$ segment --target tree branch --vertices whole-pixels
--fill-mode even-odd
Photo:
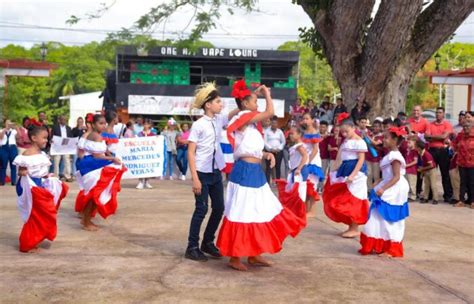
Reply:
[[[368,31],[363,53],[361,56],[360,64],[362,68],[359,81],[360,85],[364,86],[367,91],[380,89],[389,79],[398,63],[398,58],[402,47],[410,37],[417,17],[422,9],[423,0],[383,0],[380,5],[374,20]],[[370,95],[370,92],[366,92]]]
[[[417,19],[412,35],[405,49],[404,53],[411,58],[410,63],[415,71],[419,70],[424,63],[431,57],[434,52],[440,48],[443,43],[449,39],[449,38],[469,15],[474,9],[474,0],[435,0],[430,6],[423,11]]]

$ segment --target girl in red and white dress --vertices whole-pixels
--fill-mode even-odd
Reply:
[[[340,235],[346,238],[353,238],[359,236],[358,225],[362,225],[366,223],[368,219],[367,180],[367,167],[365,163],[365,152],[367,152],[367,146],[363,139],[358,136],[355,131],[355,126],[348,113],[340,113],[336,122],[341,126],[341,134],[345,138],[339,149],[336,160],[331,166],[331,170],[323,192],[324,212],[331,220],[348,225],[348,229]]]
[[[308,154],[303,139],[304,131],[297,127],[292,127],[289,132],[290,141],[294,144],[289,149],[289,166],[290,172],[288,175],[287,180],[276,180],[277,188],[278,186],[279,199],[283,204],[290,208],[295,214],[301,218],[307,217],[307,209],[306,204],[308,187],[313,187],[312,183],[308,182],[309,173],[308,164]],[[292,204],[297,204],[293,207],[289,207]]]
[[[93,130],[84,142],[84,156],[78,164],[78,169],[81,175],[82,187],[76,198],[76,211],[84,213],[81,223],[84,229],[90,231],[98,230],[98,227],[90,220],[98,212],[104,219],[116,212],[117,206],[117,195],[120,190],[120,181],[122,176],[126,169],[118,158],[111,155],[107,150],[107,146],[100,134],[105,130],[106,122],[103,115],[96,114],[93,118],[92,126]]]
[[[22,155],[17,156],[14,160],[13,164],[19,167],[19,173],[20,177],[16,187],[18,198],[18,206],[24,224],[19,239],[19,250],[23,252],[33,252],[38,250],[38,245],[45,239],[52,241],[55,239],[57,232],[57,211],[60,205],[61,201],[66,195],[68,191],[68,186],[57,178],[50,175],[49,170],[51,163],[49,157],[41,150],[45,148],[48,141],[48,130],[35,121],[32,121],[32,125],[29,127],[28,136],[31,141],[31,147],[26,150]]]
[[[405,226],[405,218],[409,216],[408,197],[409,189],[409,185],[404,176],[406,165],[404,158],[398,149],[399,144],[403,140],[403,136],[407,134],[404,126],[399,128],[392,127],[385,133],[383,141],[384,147],[389,151],[380,162],[380,168],[382,171],[382,180],[378,182],[370,193],[370,199],[371,203],[369,220],[365,225],[362,232],[360,240],[361,248],[359,251],[363,255],[373,253],[382,254],[391,257],[403,257],[403,246],[402,241],[404,236]]]
[[[295,237],[305,225],[305,218],[300,218],[291,210],[287,207],[282,205],[269,186],[260,165],[263,158],[270,160],[271,165],[275,166],[275,160],[272,154],[263,152],[264,142],[259,123],[265,119],[271,118],[274,114],[273,104],[269,89],[264,86],[259,87],[254,94],[247,89],[243,80],[235,82],[232,94],[236,99],[240,112],[230,122],[227,129],[229,141],[234,148],[235,162],[228,182],[223,223],[220,230],[217,244],[223,256],[230,256],[229,266],[234,269],[244,271],[248,268],[240,261],[241,257],[248,257],[249,265],[266,266],[271,264],[260,255],[264,253],[276,253],[282,249],[282,243],[288,235]],[[257,111],[257,93],[262,93],[266,100],[266,111],[261,113]]]

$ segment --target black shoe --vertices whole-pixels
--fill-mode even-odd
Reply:
[[[457,203],[459,201],[453,198],[452,197],[449,201],[449,203],[453,205]]]
[[[201,251],[208,254],[213,257],[216,258],[221,258],[222,256],[218,248],[211,242],[209,243],[202,243],[201,247]]]
[[[209,259],[199,250],[200,249],[196,247],[194,248],[189,248],[187,249],[185,254],[185,258],[196,261],[205,262]]]
[[[419,200],[420,204],[424,204],[428,203],[428,201],[422,198]]]
[[[432,203],[433,205],[437,205],[438,203],[438,201],[437,200],[433,200]]]

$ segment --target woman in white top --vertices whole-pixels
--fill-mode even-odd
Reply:
[[[261,257],[261,253],[275,253],[281,250],[284,239],[289,235],[296,236],[305,225],[305,220],[298,217],[289,209],[283,206],[273,193],[268,184],[260,165],[263,158],[271,161],[271,165],[275,166],[275,160],[272,154],[263,152],[264,144],[260,122],[273,116],[274,111],[269,89],[264,86],[259,87],[254,94],[245,87],[245,80],[235,82],[232,94],[236,99],[239,108],[241,112],[232,119],[227,129],[229,141],[234,148],[234,157],[236,161],[230,174],[225,205],[224,220],[220,230],[217,245],[224,256],[230,257],[229,266],[237,270],[244,271],[248,268],[240,262],[240,258],[247,256],[249,265],[270,266],[270,263]],[[266,112],[257,112],[257,93],[262,93],[266,100]]]
[[[57,231],[57,225],[56,221],[57,213],[61,200],[65,197],[68,191],[68,186],[56,177],[52,177],[49,173],[51,163],[49,157],[41,150],[45,148],[48,141],[48,130],[41,126],[33,125],[29,127],[28,135],[31,142],[31,147],[26,150],[23,154],[16,157],[14,161],[14,165],[19,167],[19,173],[20,177],[16,188],[18,197],[18,206],[24,224],[19,239],[19,250],[23,252],[38,251],[38,245],[45,239],[52,241],[55,239]]]
[[[10,166],[10,174],[11,184],[16,185],[17,173],[16,167],[13,165],[13,161],[18,154],[17,143],[16,145],[17,128],[8,118],[5,122],[5,128],[0,130],[0,186],[5,184],[6,176],[6,171],[9,164]]]

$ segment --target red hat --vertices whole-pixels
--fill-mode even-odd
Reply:
[[[233,86],[233,89],[231,95],[233,97],[240,100],[244,99],[246,97],[251,95],[251,92],[247,87],[244,79],[241,80],[237,81],[236,81]]]

